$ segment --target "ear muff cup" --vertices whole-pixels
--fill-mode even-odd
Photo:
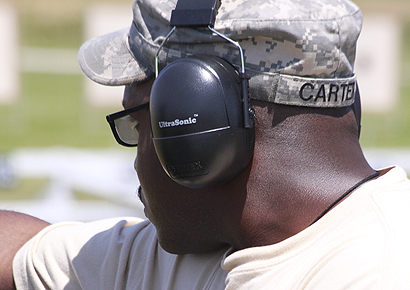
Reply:
[[[159,159],[165,171],[176,182],[184,186],[192,188],[205,188],[233,178],[249,163],[253,154],[254,142],[254,128],[244,128],[243,121],[240,81],[238,74],[231,64],[220,58],[206,55],[200,55],[176,60],[162,70],[153,84],[150,100],[150,115],[154,146]]]

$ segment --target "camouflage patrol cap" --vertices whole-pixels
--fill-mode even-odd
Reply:
[[[292,105],[327,107],[347,106],[353,103],[356,77],[353,71],[356,49],[356,42],[360,33],[362,24],[362,13],[356,5],[346,0],[222,0],[216,19],[214,28],[240,44],[244,52],[246,72],[251,76],[249,89],[251,98]],[[153,77],[155,72],[155,55],[161,43],[172,28],[169,24],[171,12],[175,8],[177,0],[136,0],[133,5],[133,21],[131,27],[92,39],[84,43],[79,52],[79,63],[85,74],[95,82],[106,85],[123,85]],[[222,57],[234,65],[240,66],[239,52],[237,48],[207,29],[178,28],[166,43],[159,55],[160,68],[175,60],[194,54],[208,54]]]

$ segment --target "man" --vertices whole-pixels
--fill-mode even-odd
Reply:
[[[240,56],[235,47],[206,28],[178,28],[169,39],[165,39],[171,29],[169,22],[176,1],[138,0],[134,3],[134,20],[131,28],[90,40],[80,49],[79,60],[84,73],[96,82],[108,85],[125,85],[123,104],[128,111],[110,116],[116,138],[123,144],[136,145],[130,134],[126,139],[117,120],[128,113],[135,123],[132,128],[138,131],[138,154],[135,165],[141,184],[140,196],[149,221],[127,218],[87,223],[66,223],[50,225],[23,215],[5,212],[8,233],[2,236],[8,245],[17,245],[4,251],[3,280],[11,285],[10,258],[30,236],[35,235],[14,257],[13,272],[17,289],[345,289],[409,289],[409,236],[406,231],[410,201],[410,183],[400,166],[375,171],[366,162],[358,141],[360,123],[358,113],[353,110],[356,81],[353,71],[356,41],[360,32],[362,17],[360,10],[351,2],[330,0],[234,1],[223,0],[217,14],[214,29],[234,41],[238,41],[244,52],[246,73],[250,75],[249,90],[253,110],[248,111],[254,126],[255,139],[250,161],[233,176],[217,182],[195,183],[198,177],[187,169],[177,169],[164,161],[155,131],[158,122],[152,122],[154,97],[161,75],[155,80],[155,56],[158,52],[159,70],[180,58],[193,54],[217,55],[240,67]],[[183,75],[190,89],[193,75]],[[173,127],[171,120],[160,120],[165,127]],[[188,156],[192,148],[182,148]],[[175,120],[174,127],[181,128]]]

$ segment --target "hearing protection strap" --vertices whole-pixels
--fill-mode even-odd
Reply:
[[[195,27],[204,26],[209,26],[213,27],[215,20],[217,11],[220,5],[220,0],[202,0],[198,1],[186,0],[178,0],[176,7],[172,12],[170,23],[170,26],[197,26]]]

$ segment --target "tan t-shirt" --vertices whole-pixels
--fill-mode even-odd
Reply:
[[[260,290],[269,289],[282,290],[297,289],[316,290],[327,289],[390,289],[395,290],[410,289],[410,182],[401,168],[396,167],[377,179],[363,185],[311,227],[280,243],[263,247],[251,248],[235,252],[224,258],[232,251],[227,248],[214,253],[178,256],[166,253],[158,244],[155,229],[149,222],[130,218],[122,220],[116,219],[86,223],[62,223],[47,227],[23,247],[14,258],[14,273],[17,289],[132,289],[155,290],[173,289],[188,290],[195,289]]]
[[[77,289],[101,290],[128,289],[160,290],[171,289],[210,289],[224,289],[226,272],[220,267],[228,248],[213,253],[193,255],[173,255],[164,251],[158,244],[155,228],[151,223],[131,218],[121,220],[113,219],[87,223],[60,223],[47,227],[21,249],[16,256],[13,263],[15,280],[18,289],[62,289],[66,290]]]
[[[280,243],[263,247],[252,248],[236,252],[226,258],[223,268],[229,271],[226,290],[265,290],[269,289],[282,290],[330,290],[346,289],[353,290],[376,290],[380,289],[399,290],[410,289],[410,182],[402,168],[395,167],[382,176],[361,186],[342,202],[313,225],[296,235]]]

